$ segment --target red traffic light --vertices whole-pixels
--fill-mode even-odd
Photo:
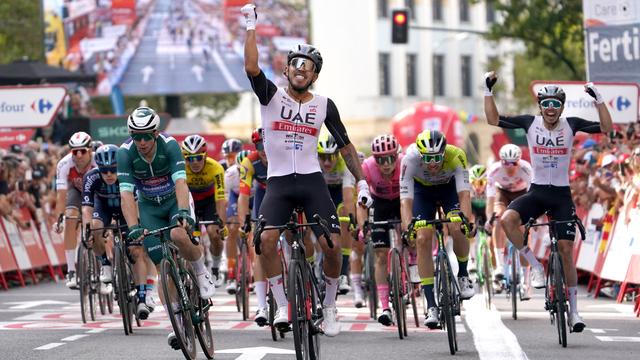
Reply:
[[[401,25],[405,24],[407,19],[405,13],[403,12],[398,12],[395,14],[393,19],[396,24]]]

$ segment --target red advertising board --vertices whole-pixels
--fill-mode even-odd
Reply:
[[[134,25],[136,18],[136,0],[112,0],[111,3],[112,16],[112,21],[114,25],[119,25],[123,24],[128,25]]]
[[[6,131],[0,130],[0,148],[7,149],[14,144],[26,144],[32,137],[35,131],[31,129],[11,129]]]

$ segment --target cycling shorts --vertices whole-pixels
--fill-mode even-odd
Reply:
[[[415,181],[414,188],[413,215],[420,220],[434,220],[438,207],[442,207],[445,214],[455,211],[459,211],[460,207],[455,180],[452,178],[448,183],[439,185],[425,186]]]
[[[163,227],[176,224],[178,220],[174,217],[178,212],[178,206],[175,195],[169,196],[160,202],[147,200],[143,197],[139,198],[138,203],[140,222],[141,226],[149,230],[154,230]],[[151,260],[157,265],[162,259],[162,250],[160,238],[157,236],[149,236],[144,239],[144,246]],[[170,235],[170,231],[166,231],[163,236],[168,239]]]
[[[66,204],[66,209],[74,209],[79,210],[81,209],[82,195],[80,191],[76,188],[74,187],[70,187],[67,189]]]
[[[373,221],[385,221],[389,220],[400,219],[400,201],[399,197],[395,199],[391,200],[380,198],[373,195],[372,194],[373,204],[370,210],[373,214]],[[388,232],[389,226],[372,225],[371,232],[371,239],[373,242],[374,248],[388,248],[391,246]]]
[[[494,206],[500,205],[506,207],[510,205],[514,200],[523,195],[527,193],[527,190],[524,190],[512,192],[506,191],[507,190],[496,188],[496,196],[494,202]]]
[[[338,208],[343,201],[343,189],[342,184],[338,184],[336,185],[328,185],[328,189],[332,200],[336,208]]]
[[[542,185],[532,184],[528,192],[515,200],[509,205],[508,209],[514,210],[519,213],[521,219],[521,223],[524,224],[532,218],[536,219],[548,211],[553,219],[559,221],[572,220],[575,209],[571,193],[570,187],[559,187],[551,185]],[[556,228],[556,232],[558,239],[567,240],[574,240],[575,236],[575,225],[565,224],[559,224]]]
[[[218,216],[215,201],[215,196],[211,196],[201,200],[194,201],[195,213],[198,221],[213,221],[218,219]]]
[[[252,200],[249,201],[251,210],[252,218],[257,220],[258,216],[258,211],[264,199],[266,191],[266,189],[260,186],[259,185],[256,189],[255,193]],[[244,222],[244,219],[240,220]]]

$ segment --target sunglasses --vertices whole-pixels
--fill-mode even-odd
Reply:
[[[443,161],[444,155],[442,154],[423,154],[422,157],[422,161],[425,163],[439,163]]]
[[[477,179],[472,181],[472,185],[477,186],[485,186],[487,183],[487,179]]]
[[[319,159],[324,162],[325,161],[334,161],[337,157],[337,155],[335,154],[318,154]]]
[[[113,174],[117,173],[117,167],[101,167],[103,168],[99,168],[100,173],[102,174],[106,174],[113,173]]]
[[[545,99],[540,102],[540,106],[543,108],[549,108],[551,107],[557,109],[561,108],[563,104],[560,100],[554,99]]]
[[[88,151],[88,149],[73,149],[72,152],[73,155],[76,156],[81,156],[85,155]]]
[[[315,70],[315,66],[314,62],[309,59],[300,57],[291,60],[290,65],[291,66],[293,66],[296,70],[308,72]]]
[[[377,164],[381,165],[388,164],[392,164],[396,162],[396,156],[392,155],[388,155],[384,156],[375,156],[374,158]]]
[[[501,162],[503,166],[509,167],[513,167],[518,165],[518,162],[514,162],[502,160]]]
[[[207,153],[202,153],[198,154],[185,156],[185,159],[189,162],[197,162],[201,161],[205,158],[206,154]]]
[[[155,138],[154,137],[153,133],[132,133],[130,134],[133,140],[137,142],[144,140],[145,141],[151,141]]]

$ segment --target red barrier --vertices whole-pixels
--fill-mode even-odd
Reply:
[[[4,273],[10,273],[15,271],[17,275],[16,276],[18,280],[23,288],[25,286],[24,279],[21,272],[18,267],[13,251],[8,241],[8,238],[4,230],[4,228],[0,221],[0,281],[5,289],[8,289],[8,284]]]
[[[34,283],[36,282],[36,278],[35,273],[31,265],[30,259],[21,238],[16,225],[10,221],[0,218],[0,222],[8,239],[14,255],[18,268],[18,272],[25,271],[31,278]]]
[[[56,279],[52,265],[39,234],[36,228],[35,223],[28,209],[23,207],[20,210],[19,214],[23,222],[29,226],[27,227],[21,227],[18,229],[22,240],[29,256],[32,268],[35,269],[43,268],[55,282]]]

